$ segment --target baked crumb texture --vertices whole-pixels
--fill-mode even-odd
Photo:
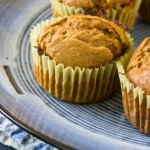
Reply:
[[[65,67],[70,66],[74,68],[78,66],[81,68],[92,68],[100,66],[110,62],[114,59],[123,55],[125,51],[129,48],[129,42],[123,30],[118,26],[111,22],[104,19],[98,17],[79,15],[70,16],[61,20],[58,22],[51,25],[44,30],[40,35],[37,40],[38,46],[58,64],[63,63]]]
[[[126,73],[122,66],[120,62],[117,62],[117,67],[118,69],[121,86],[122,92],[123,105],[126,116],[132,125],[142,132],[148,135],[150,135],[150,87],[149,89],[150,83],[150,74],[150,64],[149,60],[150,56],[150,38],[146,38],[139,46],[136,50],[131,59],[128,65]]]
[[[105,9],[112,8],[116,8],[123,7],[130,4],[131,3],[132,3],[136,0],[112,0],[114,1],[110,0],[85,0],[87,1],[79,0],[58,0],[59,2],[70,6],[74,6],[78,8],[88,8],[99,7]]]
[[[37,81],[42,88],[50,94],[55,97],[68,102],[79,103],[92,103],[107,99],[111,95],[118,89],[119,85],[119,80],[118,73],[115,62],[118,60],[122,63],[125,69],[128,62],[132,52],[133,42],[128,33],[124,33],[120,27],[118,29],[113,23],[109,23],[106,21],[97,17],[95,19],[95,23],[89,16],[84,16],[84,18],[80,16],[73,17],[65,18],[57,22],[59,18],[53,18],[50,20],[43,21],[32,28],[30,36],[32,50],[34,74]],[[111,43],[112,39],[117,42]],[[106,34],[105,37],[103,31]],[[111,35],[107,35],[108,32]],[[127,37],[126,39],[125,34]]]
[[[84,10],[89,9],[93,10],[93,11],[102,13],[105,16],[109,18],[117,20],[121,22],[127,26],[131,29],[133,25],[138,11],[142,0],[85,0],[87,1],[79,0],[50,0],[51,6],[53,12],[53,16],[56,17],[62,16],[60,17],[67,16],[77,14],[83,14]]]
[[[149,95],[150,93],[150,38],[146,38],[140,45],[136,50],[131,59],[128,65],[126,74],[128,79],[136,86],[134,87],[139,87],[144,91],[146,91]]]

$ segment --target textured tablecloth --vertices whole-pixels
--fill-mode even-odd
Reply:
[[[0,142],[4,144],[5,145],[10,146],[18,150],[58,150],[58,149],[34,137],[19,127],[14,124],[10,121],[4,116],[0,113]]]

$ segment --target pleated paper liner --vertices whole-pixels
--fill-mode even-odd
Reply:
[[[125,70],[120,62],[117,62],[117,66],[119,74],[120,81],[122,93],[123,105],[125,113],[126,116],[131,124],[142,132],[148,135],[150,135],[150,95],[143,91],[138,87],[135,88],[133,84],[129,81],[125,74]]]
[[[135,0],[134,4],[130,4],[130,5],[124,7],[124,8],[116,10],[112,8],[107,11],[107,17],[117,20],[119,20],[120,21],[131,29],[133,25],[136,18],[137,13],[142,0]],[[60,17],[66,16],[78,14],[82,14],[83,10],[82,8],[76,8],[73,6],[64,5],[63,3],[59,3],[58,0],[50,0],[51,6],[53,12],[53,16],[56,17],[62,16]]]
[[[139,13],[145,21],[147,21],[150,25],[150,0],[142,0],[142,2],[140,6]]]
[[[56,62],[55,61],[50,59],[49,56],[42,55],[42,56],[39,55],[36,48],[34,47],[37,45],[36,40],[38,36],[46,26],[59,19],[53,18],[50,20],[43,21],[32,28],[30,36],[32,51],[34,68],[34,72],[36,79],[40,86],[44,88],[47,92],[59,99],[64,100],[68,102],[83,103],[92,103],[97,102],[103,100],[107,98],[117,90],[120,84],[117,70],[116,66],[115,61],[113,61],[97,68],[92,69],[86,68],[81,69],[77,66],[74,70],[73,68],[69,66],[65,68],[63,64],[56,64]],[[125,61],[124,66],[126,69],[126,66],[132,53],[133,42],[128,33],[126,33],[128,37],[131,44],[131,48],[127,50],[127,51],[123,56],[119,58],[119,61]]]

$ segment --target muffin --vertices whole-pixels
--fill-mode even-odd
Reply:
[[[131,58],[126,71],[125,70],[120,62],[117,62],[117,66],[118,68],[119,74],[122,90],[122,94],[124,110],[127,117],[131,124],[142,132],[146,134],[150,135],[150,38],[146,38],[139,46],[134,53]]]
[[[117,60],[124,60],[124,64],[125,68],[128,61],[132,50],[133,44],[129,34],[125,33],[123,29],[119,26],[105,19],[100,18],[95,16],[73,15],[57,21],[54,18],[50,20],[44,21],[36,26],[34,26],[30,34],[32,50],[34,68],[34,72],[37,82],[50,94],[54,96],[59,99],[64,100],[68,102],[83,103],[91,103],[106,99],[117,90],[119,85],[119,81],[118,74],[115,62]]]
[[[140,6],[139,13],[144,20],[150,24],[150,0],[142,0],[142,2]]]
[[[51,5],[54,17],[62,16],[66,16],[76,14],[87,14],[92,15],[94,11],[94,14],[98,13],[98,15],[101,14],[101,16],[106,17],[117,20],[121,22],[130,28],[133,26],[137,13],[142,0],[112,0],[114,1],[109,0],[103,1],[105,0],[85,0],[87,1],[79,0],[50,0]]]

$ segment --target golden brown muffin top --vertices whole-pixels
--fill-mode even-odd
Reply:
[[[126,73],[127,77],[130,81],[132,83],[137,87],[137,86],[141,88],[142,90],[147,91],[150,95],[150,37],[148,38],[146,38],[139,46],[136,50],[131,58],[127,68],[127,72]]]
[[[74,6],[78,8],[92,8],[96,6],[102,7],[105,8],[116,8],[123,7],[130,4],[130,3],[134,1],[132,0],[57,0],[60,2],[70,6]]]
[[[67,66],[71,66],[74,68],[77,66],[81,67],[90,68],[97,67],[106,63],[108,63],[113,59],[122,55],[129,46],[129,42],[124,32],[121,27],[105,19],[100,18],[95,16],[73,15],[75,16],[70,16],[59,21],[53,24],[44,29],[44,30],[39,36],[37,40],[38,47],[41,49],[54,60],[58,63],[63,63],[65,67]]]

